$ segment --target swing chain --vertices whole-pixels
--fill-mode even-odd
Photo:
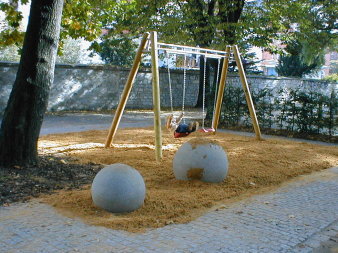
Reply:
[[[215,113],[216,105],[217,96],[219,83],[220,65],[220,58],[218,59],[217,72],[216,80],[215,87],[216,85],[215,89],[214,104],[214,108],[213,112]],[[214,119],[214,114],[213,117]]]
[[[183,95],[182,111],[182,115],[184,115],[185,105],[186,85],[186,54],[184,54],[183,70],[184,74],[183,85],[183,93],[182,97]],[[185,123],[185,117],[183,117],[183,123]]]
[[[205,95],[206,83],[206,72],[207,58],[208,57],[204,56],[204,62],[203,79],[203,98],[202,115],[202,129],[204,129],[205,121],[205,97],[206,93]]]
[[[169,91],[170,99],[171,111],[173,115],[173,101],[172,90],[171,77],[170,73],[169,58],[170,55],[169,54],[166,50],[165,52],[167,61],[167,69],[168,75]]]

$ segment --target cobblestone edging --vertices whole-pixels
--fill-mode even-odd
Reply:
[[[87,225],[76,219],[66,218],[55,212],[52,207],[34,201],[27,203],[16,204],[9,207],[0,207],[0,247],[3,252],[162,252],[261,252],[297,252],[301,253],[312,252],[319,244],[338,232],[338,203],[337,199],[338,185],[338,167],[302,177],[285,185],[274,192],[256,196],[231,204],[223,205],[215,211],[211,211],[194,221],[187,224],[174,224],[158,229],[150,230],[141,234],[135,234]]]
[[[336,250],[331,252],[333,253],[338,252],[338,221],[335,221],[327,227],[316,233],[311,236],[310,238],[303,242],[297,245],[297,247],[292,251],[296,253],[298,252],[302,253],[303,252],[312,252],[314,248],[315,249],[314,251],[318,253],[323,253],[323,248],[322,244],[325,243],[333,238],[337,238],[333,244],[335,244],[335,249]]]

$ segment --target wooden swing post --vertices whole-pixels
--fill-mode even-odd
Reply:
[[[107,148],[110,147],[117,130],[120,121],[129,96],[140,64],[143,51],[146,45],[149,34],[150,33],[144,33],[143,37],[134,60],[132,68],[130,72],[123,91],[120,101],[116,110],[114,118],[110,128],[109,133],[106,139],[105,147]]]
[[[232,47],[233,49],[234,54],[239,73],[242,85],[245,95],[249,110],[256,136],[256,139],[261,140],[262,140],[260,129],[257,118],[254,106],[247,81],[242,63],[237,45],[236,45]]]
[[[154,119],[155,141],[155,152],[156,160],[159,161],[162,159],[162,136],[161,131],[160,108],[160,93],[159,80],[158,57],[157,34],[156,32],[151,32],[150,38],[151,42],[151,49],[152,71],[152,75],[153,97],[153,101]]]
[[[230,46],[227,46],[226,51],[227,55],[224,59],[221,76],[218,86],[218,90],[216,103],[213,121],[212,123],[212,127],[215,131],[214,134],[216,133],[219,122],[221,107],[223,99],[225,86],[226,86],[226,80],[227,76],[228,68],[230,53]]]

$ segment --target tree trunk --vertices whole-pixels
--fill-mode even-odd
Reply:
[[[228,25],[223,31],[224,35],[224,42],[230,45],[235,43],[236,41],[235,35],[236,33],[235,29],[243,10],[245,1],[243,0],[219,0],[218,14],[220,21]],[[201,47],[209,47],[212,42],[213,35],[210,30],[204,28],[209,26],[208,19],[212,16],[216,15],[215,10],[215,1],[210,1],[207,7],[207,13],[207,17],[203,15],[203,8],[206,8],[206,6],[203,6],[202,1],[195,0],[188,3],[193,4],[191,10],[197,10],[196,15],[197,25],[198,29],[196,34],[193,33],[193,37],[196,43]],[[196,107],[201,107],[203,102],[203,79],[204,73],[203,71],[204,65],[202,61],[200,65],[199,86],[199,93],[197,102]],[[211,65],[215,66],[217,63],[208,59],[207,70],[206,68],[207,80],[206,84],[209,88],[210,69]],[[213,104],[214,100],[209,91],[206,97],[209,98],[208,101],[209,104]],[[207,117],[209,119],[212,115],[211,116],[208,110]],[[203,59],[201,56],[201,62]]]
[[[220,18],[221,22],[226,23],[228,26],[223,30],[224,36],[224,42],[230,45],[236,42],[235,34],[236,36],[236,26],[242,13],[244,6],[244,0],[219,0],[219,10],[218,15]],[[206,101],[207,111],[206,120],[211,120],[213,116],[213,105],[215,99],[211,91],[206,94],[207,103]],[[215,69],[217,65],[217,61],[210,61],[207,71],[208,77],[210,76],[210,64]],[[201,95],[199,94],[198,102],[197,107],[201,104]],[[200,79],[200,92],[202,83]],[[208,62],[209,64],[209,59]],[[201,78],[201,73],[200,76]]]
[[[206,71],[205,76],[206,74],[205,87],[205,107],[208,107],[213,101],[214,100],[210,101],[210,99],[212,99],[213,90],[215,79],[215,71],[217,71],[217,60],[208,57],[207,62]],[[199,82],[199,89],[197,103],[195,107],[199,108],[203,106],[203,100],[204,80],[204,56],[201,56],[200,61]],[[211,76],[210,75],[212,69],[214,72],[214,76],[213,81],[211,84],[210,81]]]
[[[206,96],[206,109],[207,107],[206,114],[206,119],[207,121],[211,121],[214,115],[214,112],[215,100],[217,96],[216,91],[218,91],[218,86],[220,79],[222,66],[222,62],[221,60],[219,64],[217,59],[210,59],[210,64],[212,67],[213,72],[212,83],[210,83],[210,86],[209,91]],[[220,66],[217,65],[220,64]]]
[[[37,143],[44,115],[48,102],[48,96],[50,88],[54,78],[54,69],[60,31],[60,27],[63,4],[63,0],[32,0],[29,21],[23,45],[23,50],[17,75],[9,99],[4,115],[0,131],[0,165],[5,166],[14,166],[12,165],[25,166],[37,164]]]

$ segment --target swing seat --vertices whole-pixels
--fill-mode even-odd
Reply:
[[[179,138],[188,136],[190,133],[189,132],[177,133],[179,132],[174,132],[174,138]]]
[[[206,133],[215,132],[215,129],[213,128],[202,128],[198,130],[199,132]]]

